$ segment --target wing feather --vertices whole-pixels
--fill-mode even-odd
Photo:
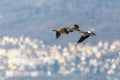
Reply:
[[[89,34],[86,34],[82,35],[80,39],[79,39],[77,43],[80,43],[90,36]]]
[[[59,38],[61,34],[58,32],[56,32],[56,38]]]

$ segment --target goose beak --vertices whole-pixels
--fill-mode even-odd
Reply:
[[[96,36],[96,34],[92,32],[92,35]]]
[[[80,31],[80,29],[76,30],[79,31]]]

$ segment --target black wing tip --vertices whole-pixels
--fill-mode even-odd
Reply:
[[[56,38],[58,39],[60,37],[61,33],[57,32],[56,33]]]

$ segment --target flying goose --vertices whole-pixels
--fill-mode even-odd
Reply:
[[[90,36],[94,36],[93,35],[95,36],[96,34],[90,31],[79,31],[84,34],[80,37],[80,38],[77,43],[80,43]]]
[[[61,34],[68,34],[69,33],[67,29],[65,28],[59,28],[61,29],[52,30],[56,32],[56,38],[59,38]]]
[[[76,31],[80,31],[79,28],[80,27],[76,24],[73,25],[75,26],[70,27],[66,27],[55,30],[52,30],[56,32],[56,38],[59,38],[61,34],[69,34],[71,32]]]
[[[79,29],[79,25],[75,24],[74,25],[73,27],[67,27],[68,31],[68,32],[79,31],[81,31]]]

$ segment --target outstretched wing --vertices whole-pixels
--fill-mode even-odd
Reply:
[[[56,38],[59,38],[61,34],[58,32],[56,32]]]
[[[77,43],[80,43],[90,36],[89,34],[83,34],[80,39],[79,39]]]

